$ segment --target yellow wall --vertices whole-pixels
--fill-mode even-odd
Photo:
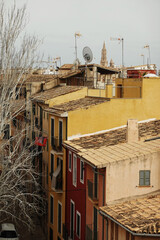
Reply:
[[[62,193],[58,193],[51,188],[51,179],[49,175],[49,186],[48,205],[48,228],[50,228],[50,226],[53,230],[53,239],[57,239],[57,235],[58,236],[62,239],[58,232],[58,200],[62,205],[62,233],[63,231],[63,223],[65,223],[65,184],[66,186],[65,179],[66,167],[63,161],[63,189]],[[57,159],[58,157],[63,160],[63,155],[65,154],[65,150],[63,148],[63,152],[60,154],[53,150],[51,146],[51,118],[54,118],[55,122],[55,137],[58,137],[59,133],[58,134],[59,124],[59,120],[62,120],[63,122],[63,138],[65,141],[66,137],[66,119],[57,117],[51,114],[49,114],[49,153],[48,164],[49,174],[51,171],[51,153],[54,154],[54,171],[56,170],[57,166]],[[50,222],[50,195],[52,195],[54,199],[54,211],[53,209],[54,215],[54,222],[52,225]]]
[[[123,86],[122,90],[123,94],[122,92],[124,98],[139,98],[141,97],[142,83],[142,79],[138,78],[131,78],[127,79],[116,79],[115,82],[115,89],[116,87],[115,91],[116,95],[115,97],[120,97],[119,95],[120,87],[118,87],[118,85],[122,85]]]
[[[78,109],[74,111],[68,113],[68,137],[90,133],[106,129],[117,127],[126,124],[128,119],[135,118],[139,121],[151,118],[155,118],[160,119],[160,112],[159,108],[160,102],[160,96],[159,92],[160,86],[160,78],[157,79],[143,79],[142,98],[128,99],[120,98],[116,99],[110,99],[110,101],[90,107],[86,110],[87,109]]]
[[[51,99],[47,101],[46,100],[46,104],[49,104],[49,107],[67,102],[78,99],[83,98],[86,96],[87,96],[87,87],[86,87],[82,89],[74,92],[68,93],[70,94],[65,94],[58,97],[53,98],[55,99]]]
[[[106,94],[104,89],[88,89],[88,96],[102,97],[106,97],[106,95],[104,94]]]

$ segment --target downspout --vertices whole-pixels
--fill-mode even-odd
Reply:
[[[99,175],[102,175],[103,179],[103,207],[105,204],[105,175],[103,173],[99,173]],[[103,215],[102,228],[102,240],[104,240],[104,217]]]

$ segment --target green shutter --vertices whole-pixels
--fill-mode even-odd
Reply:
[[[150,170],[146,170],[145,173],[145,185],[148,186],[150,185]]]
[[[139,173],[139,184],[140,186],[144,186],[144,170],[140,170]]]

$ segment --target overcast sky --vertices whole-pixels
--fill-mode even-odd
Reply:
[[[151,63],[156,63],[159,70],[160,66],[160,0],[16,0],[18,6],[20,6],[24,3],[27,3],[27,9],[29,16],[29,21],[27,30],[30,34],[35,33],[40,38],[44,39],[41,51],[44,52],[46,61],[49,55],[52,59],[60,56],[62,60],[62,64],[67,63],[73,63],[75,59],[74,38],[74,32],[79,32],[83,35],[77,40],[78,50],[78,57],[83,64],[84,62],[82,55],[82,51],[85,46],[89,46],[93,53],[94,58],[92,62],[100,64],[101,52],[104,40],[106,45],[108,62],[112,58],[116,65],[120,65],[122,57],[122,45],[117,42],[119,41],[111,41],[110,37],[124,37],[124,62],[125,66],[138,65],[143,64],[143,58],[140,54],[144,54],[145,65],[147,62],[148,55],[148,50],[143,48],[144,45],[149,44],[151,56]],[[10,4],[14,0],[5,0]]]

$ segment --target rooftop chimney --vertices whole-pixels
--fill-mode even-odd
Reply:
[[[135,119],[129,119],[127,123],[127,140],[130,144],[130,142],[135,142],[139,140],[138,127],[138,121]]]

